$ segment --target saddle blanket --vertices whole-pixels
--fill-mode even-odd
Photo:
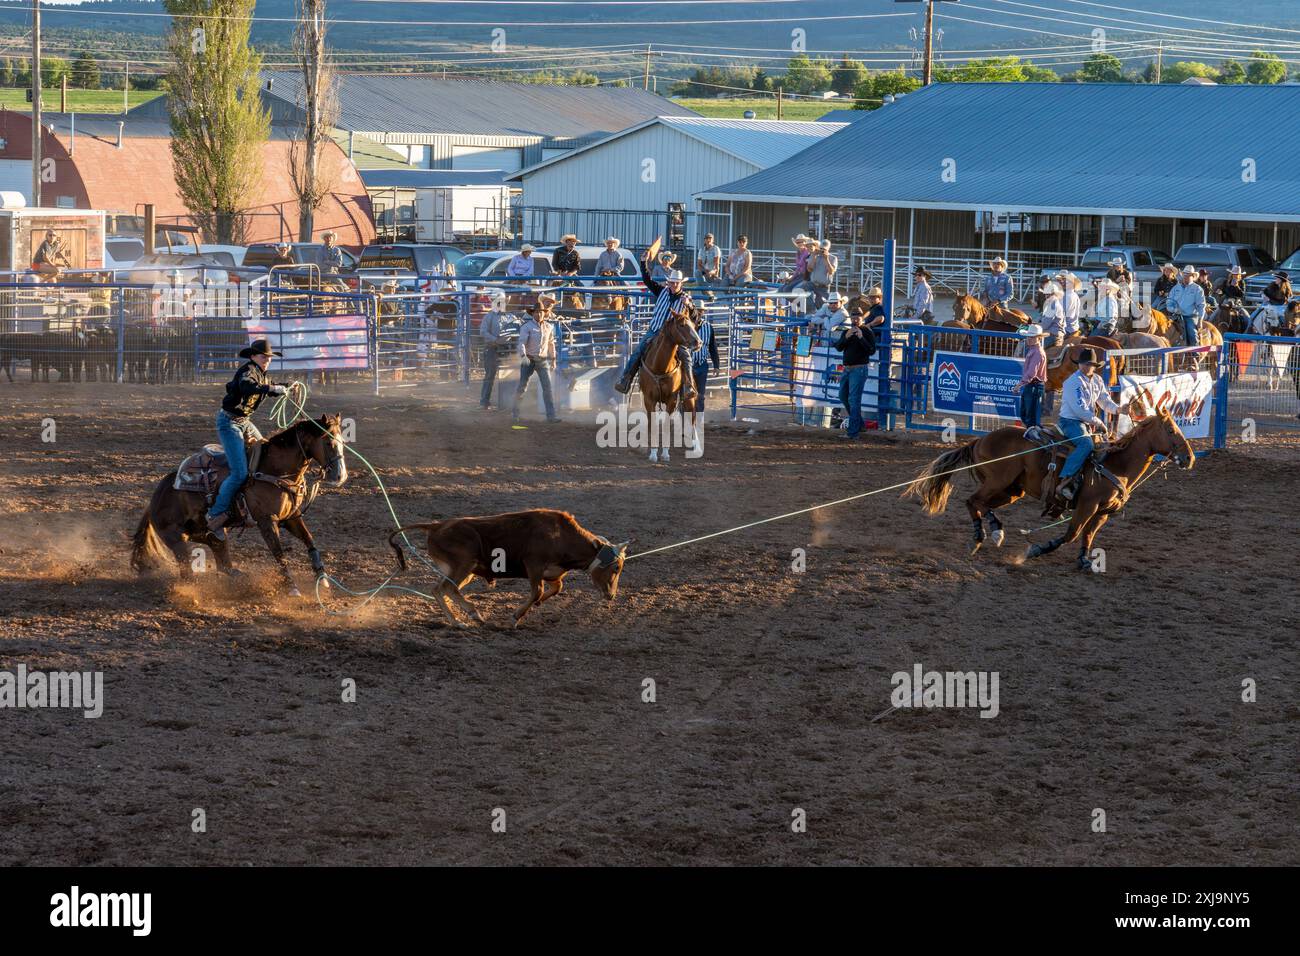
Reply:
[[[201,450],[186,457],[178,468],[174,486],[176,490],[202,494],[211,500],[230,471],[225,452],[219,444],[206,444]],[[249,457],[249,473],[253,471],[260,454],[261,443],[246,446]]]

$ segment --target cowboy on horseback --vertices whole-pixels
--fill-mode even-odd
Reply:
[[[1095,406],[1100,405],[1110,413],[1119,413],[1119,406],[1108,396],[1105,382],[1096,373],[1103,363],[1098,353],[1093,347],[1083,347],[1080,353],[1077,370],[1066,382],[1062,390],[1062,403],[1057,426],[1074,447],[1064,463],[1057,487],[1057,495],[1067,503],[1072,502],[1076,492],[1076,479],[1096,447],[1089,427],[1099,429],[1103,436],[1107,431],[1106,422],[1095,412]]]
[[[624,395],[630,391],[633,378],[641,364],[645,353],[651,342],[672,315],[687,312],[691,305],[691,296],[683,289],[684,277],[680,270],[673,269],[665,273],[662,284],[651,277],[649,265],[661,242],[657,237],[640,261],[642,280],[654,297],[652,317],[640,344],[630,357],[620,380],[614,388]],[[694,400],[696,389],[690,373],[682,375],[682,401]],[[678,346],[678,360],[684,371],[692,368],[690,351],[684,346]]]
[[[1179,277],[1179,283],[1170,290],[1167,299],[1167,311],[1173,320],[1181,325],[1184,335],[1184,344],[1188,346],[1200,346],[1199,323],[1205,313],[1205,292],[1197,281],[1197,270],[1189,264],[1182,271]]]
[[[226,386],[226,392],[216,418],[218,439],[226,455],[229,474],[223,481],[207,518],[208,528],[218,540],[226,540],[224,527],[231,518],[230,511],[235,497],[249,476],[245,443],[263,441],[263,436],[251,420],[251,416],[267,396],[280,396],[287,393],[287,387],[272,383],[266,371],[272,357],[278,357],[266,339],[258,339],[238,354],[246,360]]]
[[[990,262],[990,275],[985,277],[980,298],[983,304],[990,307],[1007,308],[1014,297],[1014,280],[1006,273],[1007,263],[1003,258],[997,257]]]

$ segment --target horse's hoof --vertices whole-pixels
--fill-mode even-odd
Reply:
[[[1043,551],[1039,545],[1035,544],[1028,548],[1025,555],[1025,559],[1035,558],[1042,555]]]
[[[289,597],[296,598],[301,598],[302,595],[299,589],[296,586],[289,588],[288,593]]]
[[[1005,536],[1003,529],[999,528],[991,533],[990,539],[992,544],[996,547],[1000,547],[1003,545]]]
[[[323,571],[318,576],[317,581],[318,587],[323,590],[331,590],[331,585],[329,579]]]
[[[969,555],[973,556],[980,551],[982,546],[983,542],[981,541],[975,541]]]

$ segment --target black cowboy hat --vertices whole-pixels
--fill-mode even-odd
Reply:
[[[266,355],[274,357],[280,357],[280,353],[274,352],[267,339],[258,339],[251,343],[251,345],[242,350],[238,353],[240,358],[251,358],[255,355]]]
[[[917,266],[914,270],[914,275],[919,275],[923,276],[927,279],[933,278],[931,274],[922,266]]]
[[[1080,351],[1077,365],[1089,364],[1099,366],[1103,364],[1096,349],[1091,347],[1083,347]]]

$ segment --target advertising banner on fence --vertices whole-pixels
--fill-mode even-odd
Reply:
[[[935,412],[965,415],[985,415],[1014,420],[1018,418],[1018,393],[1011,391],[1022,378],[1023,359],[1004,356],[935,351],[931,365],[931,407]]]
[[[351,369],[365,369],[368,362],[368,335],[367,320],[364,315],[317,315],[297,318],[260,318],[245,322],[249,340],[266,338],[281,357],[273,361],[272,370],[295,371]]]
[[[1131,400],[1138,389],[1146,390],[1156,410],[1168,410],[1172,415],[1186,438],[1209,438],[1214,377],[1209,371],[1189,372],[1160,376],[1125,375],[1120,378],[1121,389],[1119,403],[1123,407]],[[1127,416],[1121,416],[1117,430],[1121,435],[1133,426]]]

